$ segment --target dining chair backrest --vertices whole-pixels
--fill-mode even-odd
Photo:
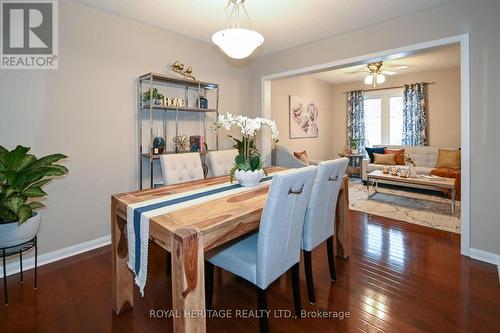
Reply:
[[[218,176],[229,175],[235,163],[235,158],[238,154],[238,149],[233,149],[231,150],[212,151],[208,155],[211,169],[213,177]]]
[[[333,235],[334,231],[335,213],[339,191],[348,165],[348,158],[340,158],[338,159],[321,162],[318,166],[318,172],[316,177],[306,213],[303,232],[302,248],[307,251],[310,251]]]
[[[304,219],[306,210],[312,189],[317,170],[315,166],[308,167],[277,173],[273,177],[266,202],[262,213],[257,242],[256,281],[258,286],[263,289],[300,261],[300,249]]]
[[[161,155],[160,159],[163,177],[165,185],[175,184],[193,180],[203,179],[204,175],[199,152],[192,153],[169,154]]]

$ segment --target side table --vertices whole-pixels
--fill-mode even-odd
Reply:
[[[356,177],[361,178],[362,174],[362,161],[365,156],[364,154],[351,154],[339,153],[338,155],[341,157],[345,157],[349,159],[349,164],[347,169],[347,173],[349,177]]]

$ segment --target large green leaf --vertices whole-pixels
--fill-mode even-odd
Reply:
[[[18,223],[20,225],[22,224],[28,219],[32,216],[32,209],[29,204],[25,204],[21,206],[20,207],[18,213],[19,220]]]
[[[5,198],[7,198],[11,196],[13,194],[19,191],[18,190],[16,187],[8,185],[9,186],[5,186],[3,190],[5,191],[3,191],[5,194]]]
[[[29,147],[25,147],[18,145],[15,149],[9,152],[5,157],[5,167],[11,170],[15,171],[19,170],[25,160],[25,159],[30,148]]]
[[[47,195],[47,193],[37,186],[32,186],[21,192],[25,195],[30,198],[38,197],[42,197],[46,195]]]
[[[0,170],[2,170],[5,166],[5,159],[7,155],[10,152],[7,149],[0,145]]]
[[[30,202],[29,204],[33,211],[34,210],[40,208],[46,207],[45,206],[45,205],[39,202]]]
[[[25,200],[19,196],[12,196],[10,197],[5,199],[4,202],[4,206],[8,208],[13,212],[16,214],[18,214],[19,210],[20,207],[24,204]]]
[[[17,220],[17,215],[6,207],[0,207],[0,223],[6,223],[13,222]]]
[[[47,179],[43,179],[39,181],[35,182],[30,185],[30,187],[34,187],[36,186],[41,187],[50,182],[53,179],[48,178]]]
[[[43,177],[50,176],[61,176],[69,172],[66,167],[58,165],[50,165],[48,166],[39,167],[39,168],[35,170],[28,169],[24,169],[18,176],[14,182],[14,184],[20,188],[25,188],[34,182],[40,181]]]
[[[4,147],[0,145],[0,158],[4,157],[5,155],[9,153],[9,151]]]
[[[53,154],[41,158],[37,160],[32,162],[27,168],[30,169],[36,169],[40,167],[52,165],[50,166],[56,166],[52,164],[62,159],[67,158],[67,156],[63,154]]]
[[[254,171],[262,168],[262,163],[261,159],[259,155],[255,155],[250,157],[249,162],[251,170]]]

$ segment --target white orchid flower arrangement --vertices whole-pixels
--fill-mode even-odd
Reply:
[[[233,179],[235,171],[254,171],[262,169],[262,161],[261,156],[255,145],[255,137],[257,133],[262,127],[266,126],[270,129],[272,138],[277,144],[279,133],[276,124],[274,121],[260,117],[252,118],[240,115],[233,116],[230,112],[225,115],[219,115],[217,120],[214,124],[214,129],[224,128],[226,130],[231,130],[233,125],[238,126],[242,135],[242,139],[241,140],[229,135],[235,142],[234,148],[238,149],[238,154],[235,159],[235,163],[231,172],[231,182]]]

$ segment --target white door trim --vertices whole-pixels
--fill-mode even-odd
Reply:
[[[369,54],[312,66],[305,67],[263,76],[261,78],[261,86],[262,92],[261,97],[262,117],[271,119],[271,80],[275,79],[315,73],[363,63],[368,59],[372,61],[383,60],[387,57],[396,55],[407,56],[418,52],[424,50],[456,43],[460,43],[461,77],[461,166],[462,167],[461,180],[461,255],[470,256],[470,205],[471,201],[470,194],[470,151],[471,147],[470,140],[470,88],[469,37],[469,33],[449,37],[401,47],[394,49],[377,52]],[[267,136],[262,135],[262,154],[265,158],[265,163],[269,164],[270,160],[272,145],[271,139]]]

